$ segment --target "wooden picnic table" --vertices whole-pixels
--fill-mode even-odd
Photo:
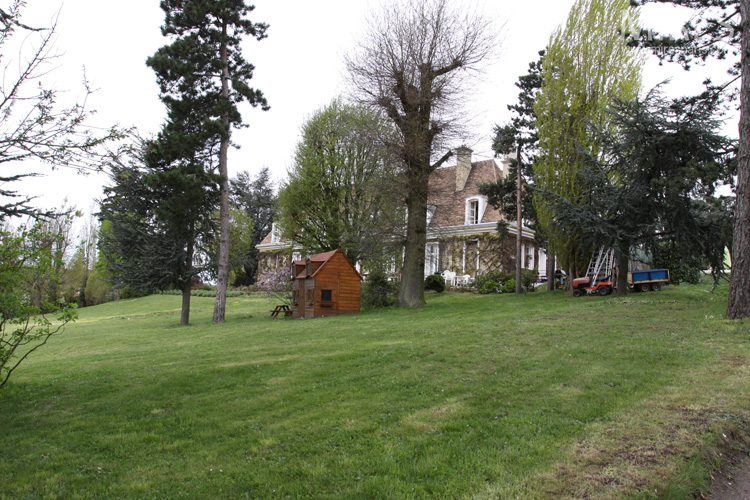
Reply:
[[[291,316],[293,312],[288,305],[277,305],[273,311],[271,311],[271,317],[274,318],[278,317],[281,312],[285,313],[284,314],[284,317]]]

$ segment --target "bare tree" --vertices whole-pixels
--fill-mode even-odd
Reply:
[[[399,133],[397,142],[391,143],[405,182],[405,202],[408,210],[404,260],[398,301],[401,306],[416,306],[424,304],[423,279],[425,257],[428,180],[431,173],[453,155],[445,146],[451,131],[457,130],[464,121],[460,113],[461,105],[471,86],[466,78],[481,67],[481,63],[489,57],[497,45],[497,36],[491,22],[475,12],[462,9],[446,0],[394,0],[380,12],[372,14],[367,31],[354,51],[345,58],[354,92],[362,102],[380,109],[395,125]]]
[[[0,9],[0,62],[3,66],[2,82],[0,82],[0,196],[10,198],[9,202],[0,205],[0,221],[8,217],[40,214],[28,203],[35,197],[21,195],[16,191],[6,188],[6,184],[37,174],[14,170],[15,163],[30,160],[37,160],[52,166],[72,168],[80,171],[99,170],[108,153],[102,146],[109,144],[122,138],[124,131],[116,127],[97,129],[86,124],[94,113],[86,107],[86,100],[92,91],[84,79],[84,97],[68,108],[59,106],[60,92],[49,87],[44,82],[58,57],[54,51],[53,42],[57,25],[55,20],[49,28],[33,28],[21,23],[21,13],[27,2],[20,0],[13,0],[7,10]],[[14,49],[14,44],[19,45],[17,38],[24,38],[24,43]],[[12,54],[18,50],[17,60],[12,59]]]

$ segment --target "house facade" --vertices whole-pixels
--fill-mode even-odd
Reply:
[[[512,271],[515,267],[517,223],[509,223],[507,235],[498,234],[497,223],[505,218],[488,203],[487,197],[479,193],[479,184],[492,183],[507,175],[511,160],[508,156],[498,164],[495,160],[472,161],[472,150],[463,146],[456,150],[456,165],[436,169],[429,178],[428,219],[428,228],[425,252],[425,275],[449,271],[470,280],[478,274],[496,270]],[[275,227],[259,245],[259,272],[284,266],[291,266],[292,262],[301,258],[300,250],[282,239]],[[538,269],[543,271],[546,267],[546,254],[534,239],[534,231],[521,226],[523,268],[528,269]],[[397,250],[391,270],[395,275],[400,274],[400,261]]]
[[[437,169],[429,178],[428,229],[425,262],[425,275],[437,272],[449,271],[473,278],[480,274],[495,270],[512,271],[515,267],[517,223],[510,223],[506,235],[498,234],[497,223],[505,219],[500,212],[488,204],[487,197],[479,193],[479,184],[493,183],[507,176],[511,161],[510,157],[504,157],[499,166],[494,159],[473,162],[470,148],[463,146],[456,150],[456,165]],[[544,269],[546,265],[546,255],[535,240],[533,231],[521,225],[523,268],[528,269]]]

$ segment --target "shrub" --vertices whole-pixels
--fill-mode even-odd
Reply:
[[[148,295],[153,292],[147,290],[143,290],[127,286],[129,287],[120,288],[119,293],[120,299],[140,298]]]
[[[528,270],[524,269],[522,272],[522,286],[523,290],[530,292],[536,291],[535,285],[537,281],[538,272],[536,269],[532,270]]]
[[[491,280],[487,280],[482,282],[482,284],[476,289],[480,294],[501,293],[501,284],[495,281]]]
[[[385,274],[377,272],[373,272],[367,278],[362,288],[361,297],[361,301],[363,309],[371,309],[391,306],[396,303],[396,295],[397,287],[395,283],[388,280]]]
[[[515,272],[491,271],[487,273],[477,275],[475,282],[475,287],[479,293],[483,294],[494,293],[515,293]],[[526,291],[535,291],[535,285],[537,278],[537,270],[524,270],[522,272],[522,288]]]
[[[696,284],[700,282],[702,273],[701,271],[705,266],[701,259],[695,258],[684,258],[677,245],[671,242],[664,242],[657,246],[653,261],[652,267],[656,269],[668,269],[670,273],[670,282],[675,285],[684,282],[692,284]]]
[[[438,293],[442,293],[445,289],[445,281],[441,274],[431,274],[425,279],[424,286],[425,290],[433,290]]]
[[[501,293],[515,293],[516,285],[516,280],[514,279],[508,279],[502,284],[501,289]]]
[[[478,292],[482,294],[497,293],[501,293],[500,285],[512,277],[510,273],[506,273],[501,271],[491,271],[483,274],[478,274],[474,282],[474,285]]]

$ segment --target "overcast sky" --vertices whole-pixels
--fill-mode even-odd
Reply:
[[[250,127],[234,133],[233,140],[242,147],[230,155],[230,177],[243,169],[254,173],[268,165],[277,181],[284,179],[303,122],[312,113],[346,91],[342,57],[365,28],[365,15],[378,2],[362,0],[256,0],[252,21],[269,23],[268,38],[262,41],[248,40],[243,47],[244,57],[256,66],[256,73],[250,84],[264,92],[272,109],[266,112],[248,107],[242,108],[243,118]],[[56,47],[61,56],[52,72],[45,77],[45,83],[61,91],[61,104],[69,103],[80,97],[83,71],[97,92],[89,101],[89,106],[97,111],[95,123],[102,126],[118,123],[123,126],[135,126],[144,137],[158,132],[164,116],[153,72],[145,66],[145,59],[166,43],[160,32],[163,16],[158,0],[132,0],[125,2],[89,0],[30,0],[22,21],[35,26],[49,25],[59,11]],[[488,16],[496,19],[502,45],[498,58],[488,64],[485,76],[475,82],[473,105],[465,111],[473,118],[473,136],[465,139],[477,158],[491,158],[490,137],[492,124],[506,122],[509,116],[506,106],[516,101],[518,91],[514,84],[546,45],[553,30],[565,21],[573,0],[477,1],[455,0],[459,2],[479,4]],[[59,207],[65,197],[80,209],[88,210],[108,178],[102,174],[83,176],[67,169],[53,172],[47,166],[36,169],[46,176],[13,187],[23,192],[39,196],[35,206],[50,208]],[[673,93],[697,91],[703,75],[699,72],[686,73],[676,66],[658,67],[652,59],[644,71],[644,87],[648,88],[668,77],[673,77]],[[650,6],[643,14],[644,24],[656,25],[677,35],[683,16],[670,7]],[[11,165],[15,171],[32,169],[31,165]],[[724,74],[714,75],[716,81],[723,81]],[[4,54],[7,65],[12,54]]]

